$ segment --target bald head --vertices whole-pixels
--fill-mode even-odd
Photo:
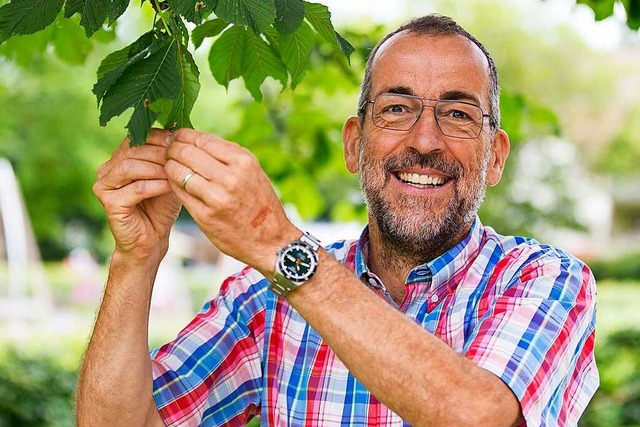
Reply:
[[[473,36],[465,30],[449,17],[436,14],[431,14],[411,21],[385,36],[374,48],[366,64],[364,80],[361,87],[358,105],[358,114],[363,121],[366,104],[371,95],[373,73],[375,72],[375,64],[379,56],[384,54],[386,50],[393,49],[394,42],[399,38],[407,36],[452,37],[461,37],[468,41],[474,48],[469,50],[473,56],[480,55],[486,67],[484,74],[487,76],[486,83],[489,100],[489,106],[490,124],[492,128],[500,128],[499,92],[497,71],[494,62],[486,48]]]

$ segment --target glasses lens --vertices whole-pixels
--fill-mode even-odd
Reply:
[[[448,136],[459,138],[474,138],[478,137],[481,131],[483,123],[483,113],[480,107],[472,104],[456,101],[437,101],[435,108],[435,116],[442,133]]]
[[[422,103],[420,99],[408,96],[391,94],[380,94],[375,100],[373,104],[373,121],[376,126],[383,128],[395,130],[409,130],[415,123],[422,109]]]

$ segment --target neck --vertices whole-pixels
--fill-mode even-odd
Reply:
[[[433,260],[460,242],[469,231],[472,223],[468,224],[453,236],[440,236],[429,241],[418,244],[411,242],[399,242],[381,231],[374,219],[369,222],[369,267],[383,282],[391,295],[399,303],[404,295],[405,282],[411,270],[417,266]]]

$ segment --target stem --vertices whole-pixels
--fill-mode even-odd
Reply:
[[[158,0],[152,0],[154,5],[154,8],[156,12],[156,17],[159,15],[163,25],[167,33],[170,37],[174,37],[166,22],[164,17],[164,13],[160,7]]]

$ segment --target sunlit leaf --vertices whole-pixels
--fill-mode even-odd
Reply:
[[[587,5],[593,10],[595,14],[595,18],[597,21],[605,19],[613,14],[614,10],[615,0],[578,0],[577,3],[582,3]]]
[[[241,76],[242,71],[242,58],[245,42],[247,30],[239,26],[233,26],[224,32],[213,44],[209,53],[209,65],[213,76],[218,83],[228,88],[229,81]]]
[[[335,30],[331,21],[331,14],[327,6],[321,4],[308,2],[305,1],[305,18],[310,22],[313,27],[321,36],[324,39],[336,47],[339,47]]]
[[[300,25],[304,19],[305,11],[305,6],[302,0],[275,0],[276,14],[274,25],[278,32],[285,36],[294,32]]]
[[[55,29],[53,40],[53,44],[56,55],[61,59],[69,63],[79,65],[84,63],[93,46],[91,40],[86,38],[82,28],[75,23],[68,19],[60,19]]]
[[[280,50],[282,59],[291,75],[291,88],[294,89],[301,81],[308,67],[309,61],[313,48],[314,32],[307,23],[303,22],[295,32],[288,36],[284,37]]]
[[[273,0],[219,0],[215,11],[216,15],[230,23],[244,26],[248,26],[254,29],[258,32],[262,32],[274,22],[276,15],[276,9]]]
[[[260,86],[268,76],[270,76],[281,82],[285,87],[287,80],[287,70],[285,65],[270,45],[252,31],[248,30],[246,33],[246,40],[243,54],[241,72],[247,88],[255,100],[261,100],[262,96]]]
[[[196,48],[200,47],[205,37],[212,37],[216,36],[222,32],[229,24],[223,20],[218,18],[203,23],[192,30],[191,39],[195,47]]]
[[[1,7],[0,8],[0,44],[13,35],[24,35],[34,33],[43,29],[52,23],[63,6],[64,0],[48,0],[44,1],[22,0],[15,0]]]

